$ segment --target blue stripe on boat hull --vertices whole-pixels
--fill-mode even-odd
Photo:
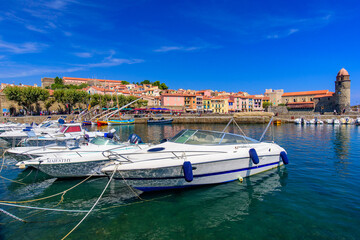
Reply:
[[[254,169],[265,167],[277,164],[280,164],[280,162],[274,162],[272,163],[261,165],[245,168],[238,169],[227,171],[210,173],[206,174],[194,175],[194,178],[205,177],[210,176],[219,175],[237,172],[245,171],[249,170]],[[184,178],[184,176],[175,176],[171,177],[167,177],[151,178],[125,178],[125,180],[160,180],[173,179],[177,179]],[[117,179],[121,179],[122,181],[122,178],[114,178]]]

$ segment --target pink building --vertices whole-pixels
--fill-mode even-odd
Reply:
[[[185,99],[183,95],[179,94],[164,94],[162,95],[161,96],[161,105],[165,107],[184,107],[185,103]]]

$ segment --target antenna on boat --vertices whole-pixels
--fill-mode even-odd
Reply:
[[[226,126],[223,130],[222,132],[224,133],[225,131],[231,123],[232,122],[236,125],[243,136],[244,139],[247,144],[248,142],[246,138],[246,135],[236,121],[233,117],[232,117]]]
[[[274,117],[273,115],[269,122],[262,135],[259,140],[260,143],[261,141],[265,135],[265,133],[266,133],[268,129],[271,124]]]

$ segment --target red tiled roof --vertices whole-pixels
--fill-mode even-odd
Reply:
[[[63,77],[64,82],[66,80],[73,80],[77,81],[75,80],[82,81],[91,81],[106,82],[110,82],[117,83],[122,84],[120,83],[124,80],[112,80],[98,79],[82,78],[67,77]]]
[[[323,95],[328,93],[330,91],[328,90],[319,90],[315,91],[309,91],[297,92],[293,92],[285,93],[281,96],[284,97],[293,96],[297,96],[314,95]]]
[[[331,97],[335,94],[333,92],[329,92],[329,93],[322,95],[317,95],[313,97],[315,98],[320,98],[327,97]]]

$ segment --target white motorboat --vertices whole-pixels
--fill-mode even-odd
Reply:
[[[27,131],[28,138],[23,138],[22,145],[29,146],[42,146],[57,143],[55,142],[70,140],[74,140],[82,138],[91,139],[97,136],[103,136],[104,133],[100,132],[89,132],[82,128],[82,123],[68,123],[70,124],[65,124],[61,126],[61,128],[56,131],[52,133],[47,133],[37,134],[32,131]]]
[[[338,119],[334,118],[330,119],[327,119],[327,124],[331,124],[338,125],[340,124],[340,121]]]
[[[315,125],[319,124],[323,124],[324,123],[321,119],[320,121],[316,116],[315,118],[310,120],[309,123],[310,124],[315,124]]]
[[[354,119],[353,119],[349,117],[343,117],[345,118],[340,118],[341,125],[342,124],[344,124],[349,125],[354,123]]]
[[[34,146],[30,144],[30,146],[20,147],[15,147],[5,150],[6,157],[13,159],[17,161],[22,161],[31,159],[45,155],[54,154],[62,154],[74,152],[79,152],[83,153],[92,152],[101,152],[118,147],[124,146],[124,143],[119,141],[113,140],[115,129],[113,129],[108,133],[102,133],[101,132],[102,136],[98,136],[88,141],[84,138],[58,141],[56,143],[42,146]]]
[[[334,120],[335,119],[327,119],[326,122],[328,124],[333,124]]]
[[[111,140],[101,139],[97,138],[98,143],[107,141],[105,145],[97,145],[95,141],[87,146],[61,151],[54,151],[54,149],[48,149],[53,152],[48,152],[39,157],[25,161],[21,161],[16,164],[19,168],[33,167],[53,177],[61,178],[84,177],[92,175],[97,176],[105,176],[105,174],[100,171],[104,166],[112,161],[114,161],[104,154],[104,151],[110,151],[114,154],[126,154],[134,152],[138,150],[145,149],[152,145],[148,144],[142,143],[140,138],[136,134],[135,141],[130,134],[129,142],[117,143]],[[122,160],[114,160],[120,162]]]
[[[28,127],[17,129],[19,128],[10,128],[8,129],[4,132],[0,133],[0,137],[4,140],[9,142],[14,141],[19,141],[22,139],[29,137],[29,133],[33,135],[34,136],[39,136],[51,133],[55,133],[55,132],[59,131],[59,125],[57,121],[47,121],[49,122],[45,122],[40,125],[34,127],[32,126],[26,126]]]
[[[124,180],[131,186],[142,191],[152,191],[222,183],[232,181],[253,175],[288,163],[286,151],[275,143],[260,142],[244,136],[230,133],[210,131],[184,129],[168,141],[144,150],[140,150],[133,153],[125,154],[113,154],[110,150],[106,154],[111,159],[123,160],[121,163],[116,162],[100,170],[109,176],[113,174],[115,179]]]
[[[340,124],[340,120],[338,119],[334,119],[333,124],[335,125],[339,125]]]
[[[305,118],[298,118],[294,120],[295,124],[304,124],[307,122],[303,119]]]

